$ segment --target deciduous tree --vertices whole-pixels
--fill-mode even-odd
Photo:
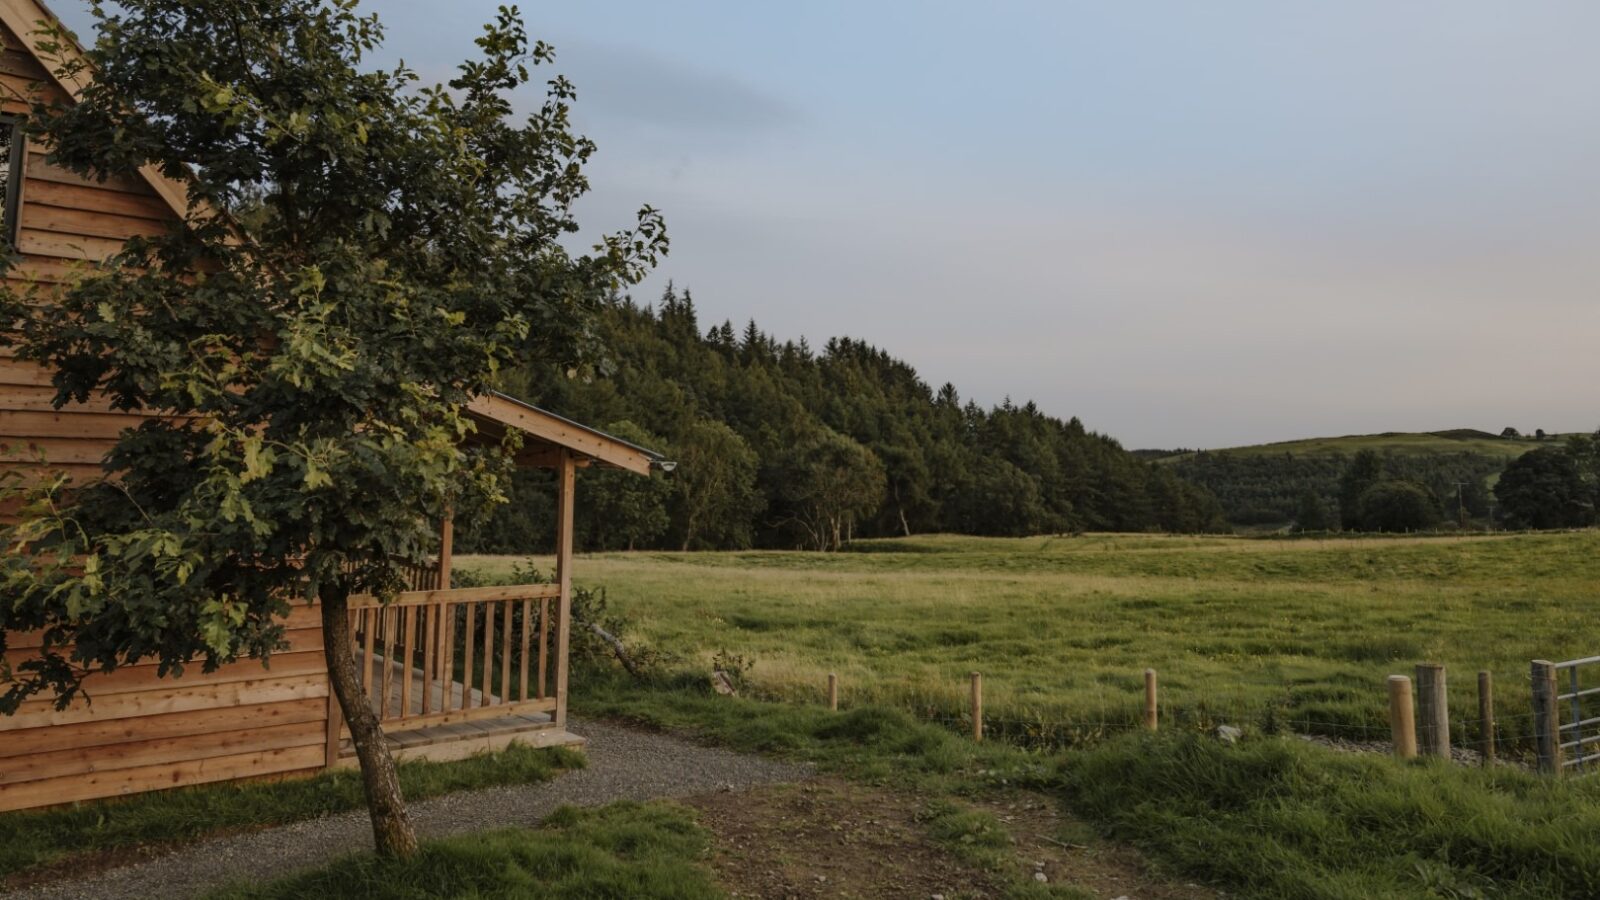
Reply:
[[[99,38],[66,76],[89,83],[76,104],[38,103],[27,126],[59,165],[88,177],[131,176],[147,164],[187,184],[192,203],[185,221],[162,236],[131,240],[114,259],[48,296],[0,297],[15,353],[53,370],[58,405],[103,392],[118,410],[178,414],[123,434],[107,461],[105,479],[69,490],[57,479],[29,489],[19,522],[6,530],[0,632],[43,630],[43,656],[13,671],[0,704],[8,711],[41,690],[70,701],[84,674],[153,659],[165,675],[273,653],[282,643],[281,619],[293,603],[320,601],[331,680],[358,752],[379,851],[404,856],[416,847],[386,743],[356,675],[347,610],[353,593],[390,596],[403,584],[398,561],[423,559],[447,505],[465,517],[502,499],[511,446],[466,450],[464,404],[513,363],[531,358],[579,364],[590,312],[605,293],[638,279],[666,246],[659,217],[646,207],[632,229],[608,237],[589,255],[573,255],[561,241],[577,228],[570,207],[589,187],[582,169],[595,147],[570,127],[571,84],[555,76],[527,118],[513,119],[513,97],[554,54],[547,45],[530,41],[515,11],[503,8],[448,86],[423,84],[407,69],[376,70],[364,62],[383,39],[379,23],[348,0],[124,0],[96,8]]]
[[[1545,447],[1532,450],[1508,463],[1494,489],[1509,524],[1523,528],[1554,528],[1587,526],[1595,521],[1595,496],[1579,464],[1582,451],[1575,453],[1566,448]]]

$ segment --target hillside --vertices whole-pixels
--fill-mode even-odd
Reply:
[[[890,352],[850,337],[833,338],[815,350],[804,340],[779,340],[750,322],[738,331],[731,322],[701,324],[690,294],[670,287],[653,306],[615,297],[592,322],[600,362],[588,377],[571,377],[563,364],[531,364],[507,378],[507,391],[669,455],[680,464],[670,477],[643,481],[601,472],[582,475],[576,537],[581,549],[740,549],[748,547],[834,549],[854,538],[937,532],[1006,536],[1090,530],[1196,532],[1224,528],[1217,501],[1166,466],[1138,459],[1113,439],[1088,429],[1079,419],[1051,417],[1029,401],[985,408],[962,398],[953,384],[935,387]],[[547,546],[554,517],[550,486],[536,473],[519,474],[508,504],[462,530],[460,549],[524,553]]]
[[[1241,456],[1271,456],[1283,454],[1328,456],[1337,455],[1350,456],[1365,448],[1384,454],[1405,455],[1432,455],[1444,453],[1478,453],[1509,460],[1535,447],[1562,439],[1567,435],[1547,435],[1542,441],[1532,437],[1507,438],[1477,429],[1454,429],[1432,432],[1387,432],[1372,434],[1312,438],[1201,451],[1184,450],[1170,451],[1134,450],[1142,457],[1169,462],[1192,457],[1199,453],[1226,454]]]
[[[1305,439],[1203,451],[1137,451],[1141,457],[1167,467],[1191,483],[1206,488],[1217,497],[1230,524],[1246,527],[1282,526],[1293,521],[1304,498],[1312,492],[1332,509],[1336,504],[1337,482],[1349,461],[1358,451],[1371,450],[1382,456],[1389,476],[1425,483],[1449,510],[1464,508],[1470,517],[1487,514],[1490,489],[1507,462],[1538,446],[1555,446],[1567,435],[1511,438],[1473,429],[1454,429],[1430,432],[1398,432]]]

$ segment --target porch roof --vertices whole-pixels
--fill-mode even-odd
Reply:
[[[511,429],[524,434],[524,445],[517,457],[518,466],[543,468],[557,466],[560,451],[567,450],[580,465],[600,465],[648,475],[653,468],[669,465],[661,454],[498,392],[492,392],[473,399],[467,406],[468,415],[477,423],[481,438],[499,440]]]

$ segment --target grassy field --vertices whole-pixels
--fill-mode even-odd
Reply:
[[[1369,449],[1383,454],[1410,455],[1473,452],[1512,459],[1541,445],[1558,445],[1567,435],[1549,435],[1543,443],[1531,437],[1517,438],[1502,438],[1497,435],[1465,429],[1448,431],[1407,433],[1400,432],[1313,438],[1227,448],[1217,448],[1208,452],[1248,456],[1278,456],[1289,454],[1304,456],[1353,455],[1360,450]],[[1191,454],[1176,454],[1159,458],[1164,461],[1180,459]]]
[[[631,620],[633,638],[679,656],[682,670],[708,672],[718,651],[755,658],[747,677],[757,695],[787,700],[820,701],[828,671],[839,672],[847,704],[877,701],[929,715],[959,716],[968,672],[982,670],[992,727],[1065,739],[1097,737],[1137,721],[1145,666],[1161,672],[1163,716],[1176,723],[1224,721],[1360,737],[1386,735],[1383,678],[1422,661],[1444,662],[1453,674],[1453,722],[1460,740],[1475,714],[1474,673],[1483,668],[1495,673],[1503,740],[1526,734],[1527,664],[1533,658],[1563,659],[1600,652],[1588,626],[1600,610],[1600,533],[1420,539],[1266,540],[1223,537],[1102,536],[989,539],[939,536],[857,543],[854,552],[827,555],[783,552],[611,554],[581,557],[574,568],[578,583],[606,587],[612,607]],[[503,576],[513,560],[470,556],[457,565]]]
[[[675,676],[642,686],[617,676],[589,676],[573,682],[578,709],[692,730],[731,747],[800,757],[845,777],[959,799],[1019,789],[1051,794],[1109,838],[1144,850],[1163,872],[1255,898],[1526,898],[1600,896],[1600,780],[1542,778],[1510,765],[1484,769],[1339,751],[1258,732],[1286,729],[1386,738],[1383,678],[1427,659],[1450,666],[1455,741],[1469,738],[1477,669],[1495,672],[1502,740],[1526,733],[1527,661],[1600,653],[1586,626],[1600,609],[1600,532],[1487,537],[1299,540],[1126,535],[997,540],[945,537],[865,542],[846,553],[617,554],[580,558],[576,580],[609,589],[612,609],[629,617],[634,638],[677,655]],[[1013,739],[972,743],[958,725],[968,671],[985,672],[987,719]],[[703,675],[719,651],[755,657],[747,676],[755,699],[718,698],[704,688]],[[1154,737],[1136,730],[1144,666],[1161,671],[1165,728]],[[1222,718],[1250,726],[1236,748],[1198,734],[1195,727]],[[830,714],[820,703],[828,670],[843,677],[846,711]],[[480,557],[462,565],[504,575],[512,561]]]

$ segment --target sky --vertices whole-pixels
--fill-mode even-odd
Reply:
[[[860,337],[910,362],[934,388],[947,381],[979,404],[1029,400],[1136,447],[1218,447],[1323,435],[1468,427],[1584,432],[1599,427],[1600,228],[1600,3],[1472,0],[1045,2],[616,0],[522,5],[531,33],[557,47],[556,70],[577,84],[576,124],[600,145],[579,219],[595,235],[628,225],[643,202],[665,212],[672,255],[634,297],[653,300],[669,280],[692,291],[703,325],[752,319],[779,338]],[[368,0],[389,29],[384,61],[403,60],[432,80],[447,79],[497,5],[479,0]],[[82,33],[91,29],[83,0],[55,0],[51,6]]]

